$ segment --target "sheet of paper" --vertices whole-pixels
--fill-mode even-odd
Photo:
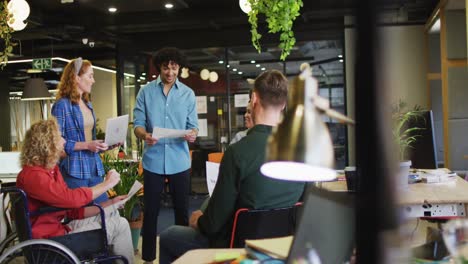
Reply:
[[[205,96],[196,96],[196,100],[197,114],[206,114],[207,112],[207,97]]]
[[[237,107],[247,107],[249,100],[250,100],[249,95],[250,94],[235,94],[234,97],[234,106]]]
[[[128,193],[126,198],[116,203],[114,203],[114,207],[112,206],[105,207],[104,210],[106,214],[110,213],[115,209],[113,208],[118,208],[125,204],[128,200],[136,194],[143,186],[143,184],[138,181],[135,181]]]
[[[198,136],[200,137],[204,137],[208,136],[207,119],[198,119],[198,129],[199,127]]]
[[[105,138],[105,143],[109,145],[110,146],[120,143],[124,143],[126,140],[129,119],[129,115],[127,114],[128,115],[117,116],[119,117],[111,118],[107,119],[106,131]]]
[[[206,164],[206,172],[207,186],[209,193],[210,198],[216,185],[217,180],[218,178],[219,168],[220,164],[218,163],[211,162],[207,161]]]
[[[187,134],[191,132],[191,130],[183,130],[171,129],[155,127],[153,129],[152,137],[155,138],[159,139],[162,138],[176,138],[183,137]]]

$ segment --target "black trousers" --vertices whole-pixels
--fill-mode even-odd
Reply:
[[[146,170],[144,170],[144,212],[142,242],[142,259],[146,261],[153,261],[156,257],[157,222],[159,213],[161,196],[165,183],[165,178],[169,178],[169,186],[174,208],[175,224],[178,225],[188,226],[188,214],[190,185],[190,169],[176,174],[166,175],[157,174]]]

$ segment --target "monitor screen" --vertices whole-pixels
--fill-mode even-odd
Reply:
[[[415,141],[412,147],[408,149],[408,156],[412,163],[412,168],[429,169],[437,169],[437,156],[435,140],[434,129],[433,114],[431,110],[421,111],[421,116],[417,118],[413,118],[409,121],[408,125],[411,127],[423,128],[412,132],[412,135],[415,135]]]

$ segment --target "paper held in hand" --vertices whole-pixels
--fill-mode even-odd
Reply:
[[[110,146],[115,145],[119,143],[123,143],[122,144],[126,141],[128,126],[129,119],[129,115],[124,115],[113,118],[111,118],[107,119],[106,131],[105,138],[105,143],[109,145]]]
[[[107,213],[106,214],[111,212],[115,208],[119,208],[122,206],[133,196],[143,187],[143,184],[138,181],[135,181],[128,193],[126,198],[118,202],[113,204],[115,206],[108,206],[103,210]]]
[[[183,130],[171,129],[156,127],[154,127],[153,130],[152,137],[157,139],[164,138],[178,138],[183,137],[187,134],[191,132],[191,130]]]

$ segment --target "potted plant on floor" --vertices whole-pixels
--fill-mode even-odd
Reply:
[[[411,166],[411,160],[408,159],[408,149],[413,147],[413,145],[419,136],[417,132],[425,128],[414,127],[410,127],[409,123],[412,119],[423,118],[422,113],[421,107],[416,105],[413,109],[409,111],[405,110],[407,106],[405,102],[399,99],[399,102],[393,106],[392,113],[392,118],[393,122],[392,133],[393,139],[398,149],[398,156],[400,163],[400,168],[398,177],[398,181],[397,185],[401,187],[407,187],[408,181],[409,170]]]
[[[113,169],[120,173],[120,182],[109,192],[109,196],[111,197],[119,195],[127,195],[136,180],[143,183],[143,177],[141,173],[139,173],[139,162],[130,161],[121,159],[113,159],[108,155],[104,155],[103,160],[104,167],[106,171]],[[133,246],[136,254],[138,248],[138,244],[143,218],[143,202],[142,198],[143,192],[143,187],[139,192],[128,200],[120,211],[120,215],[126,218],[130,225],[132,236]]]

